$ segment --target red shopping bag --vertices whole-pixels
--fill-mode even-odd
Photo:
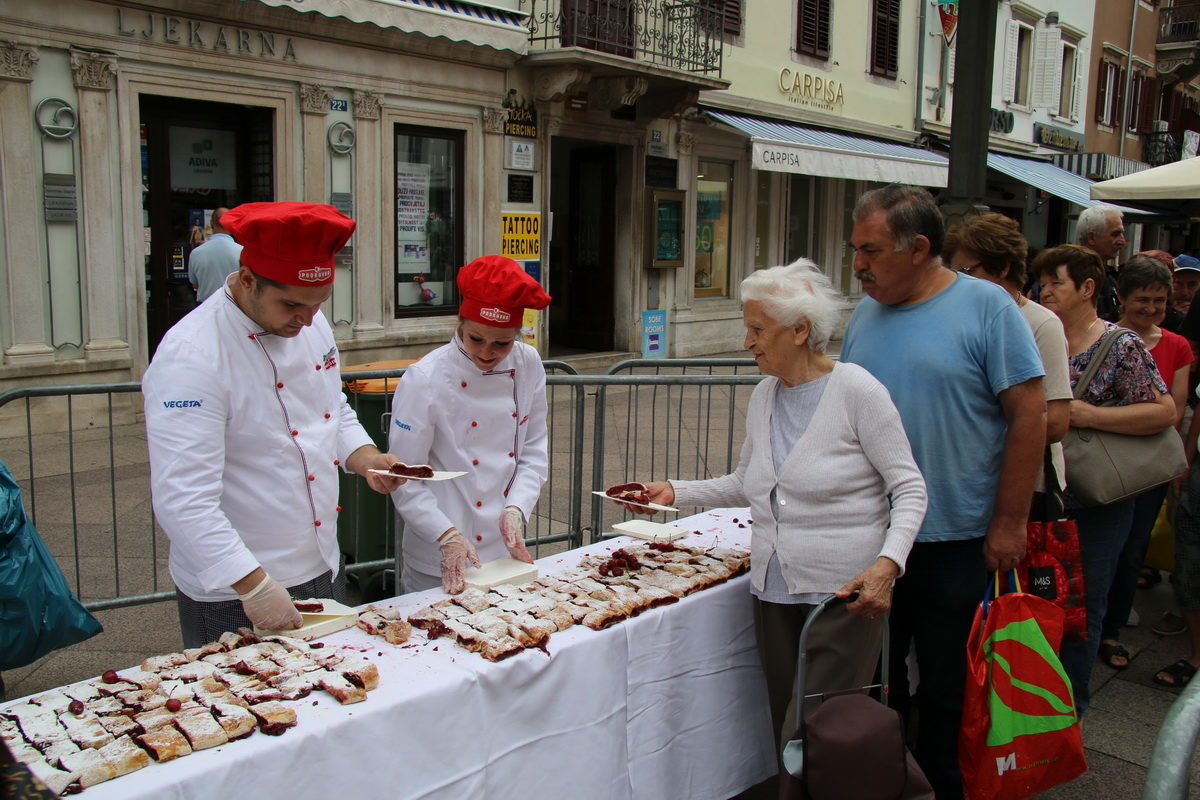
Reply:
[[[1077,526],[1074,520],[1062,520],[1027,523],[1027,551],[1015,572],[1029,593],[1053,603],[1064,611],[1063,638],[1083,641],[1087,639],[1086,597]]]
[[[1077,777],[1087,769],[1071,686],[1056,654],[1063,634],[1064,612],[1055,604],[1019,590],[993,597],[991,586],[976,614],[968,644],[963,719],[959,740],[959,758],[967,800],[1022,800]],[[1010,575],[1010,588],[1017,589],[1014,576]]]

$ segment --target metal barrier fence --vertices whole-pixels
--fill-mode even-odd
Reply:
[[[546,362],[547,378],[550,476],[528,525],[527,542],[535,557],[602,538],[627,512],[590,492],[628,479],[707,478],[729,472],[735,464],[749,389],[761,379],[751,359],[623,361],[606,375],[580,375],[564,362]],[[75,591],[89,609],[98,610],[174,599],[167,563],[168,540],[156,524],[150,502],[149,470],[139,382],[15,388],[0,394],[0,412],[11,420],[23,412],[25,436],[0,439],[0,454],[21,485],[29,514]],[[382,596],[399,567],[391,501],[369,490],[357,476],[347,476],[342,483],[342,547],[349,555],[348,572],[359,577],[364,592]],[[376,442],[386,444],[392,395],[390,385],[381,392],[347,392],[351,404]],[[401,377],[403,369],[345,372],[348,381]]]

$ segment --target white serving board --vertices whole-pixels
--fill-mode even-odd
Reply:
[[[649,541],[662,542],[672,541],[690,533],[688,530],[675,526],[638,519],[613,524],[613,530],[620,533]]]
[[[321,602],[324,606],[323,612],[300,612],[303,621],[302,628],[287,630],[267,630],[254,626],[255,633],[261,636],[272,635],[282,635],[305,639],[318,638],[356,625],[358,615],[356,610],[331,599],[315,598],[309,602]]]
[[[538,577],[538,570],[535,565],[511,558],[502,558],[483,564],[481,568],[468,567],[464,572],[464,581],[467,586],[485,590],[501,584],[517,584],[529,582]]]
[[[400,477],[411,480],[439,481],[452,479],[467,474],[465,471],[434,471],[432,477],[427,478],[423,478],[407,476],[400,476],[387,470],[375,469],[368,469],[369,472],[390,477]]]
[[[608,496],[605,491],[593,491],[593,494],[617,503],[630,505],[662,511],[669,511],[674,512],[679,510],[677,508],[663,505],[653,502],[645,504],[637,503]]]

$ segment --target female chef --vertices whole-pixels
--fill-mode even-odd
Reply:
[[[509,258],[491,255],[476,259],[459,271],[457,283],[462,298],[455,337],[407,370],[393,398],[389,451],[408,465],[430,465],[436,470],[467,472],[459,478],[436,482],[412,480],[391,494],[405,523],[403,585],[408,593],[440,586],[453,595],[463,590],[463,568],[508,556],[532,563],[524,544],[524,527],[547,477],[547,445],[545,373],[536,349],[517,340],[525,308],[544,309],[551,300],[535,279]]]

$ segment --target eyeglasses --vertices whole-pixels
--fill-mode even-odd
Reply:
[[[982,269],[982,264],[977,262],[974,264],[957,267],[955,271],[969,276],[974,277],[976,272]]]

